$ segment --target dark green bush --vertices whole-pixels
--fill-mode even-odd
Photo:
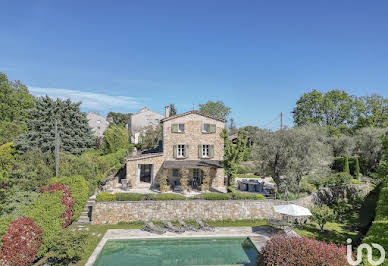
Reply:
[[[235,192],[233,193],[232,194],[232,199],[237,200],[263,200],[266,198],[262,195],[257,193],[241,192]]]
[[[58,235],[54,238],[53,242],[54,244],[51,248],[47,254],[48,259],[51,265],[68,265],[76,262],[81,259],[82,254],[83,255],[86,244],[87,238],[87,233],[83,231],[78,231],[80,230],[75,231],[66,229],[60,231]]]
[[[41,228],[43,232],[42,236],[43,240],[43,243],[37,255],[38,258],[42,255],[55,244],[54,241],[55,237],[61,232],[63,219],[62,220],[61,216],[65,211],[65,207],[61,203],[62,193],[59,191],[51,193],[52,192],[45,192],[41,193],[39,197],[30,205],[25,207],[25,208],[22,212],[24,216],[30,218]]]
[[[231,200],[232,198],[232,194],[230,193],[225,194],[223,193],[217,193],[207,192],[209,193],[204,193],[200,195],[194,197],[193,199],[213,200]]]
[[[169,200],[186,200],[186,197],[182,195],[170,193],[164,193],[162,194],[147,194],[146,197],[147,200],[154,200],[158,201]]]
[[[116,200],[119,201],[140,201],[144,200],[145,196],[143,194],[135,193],[116,193]]]
[[[352,179],[353,179],[351,175],[347,173],[343,172],[338,172],[340,173],[335,173],[323,179],[323,186],[338,186],[346,184],[350,184]]]
[[[79,217],[82,211],[88,200],[88,182],[81,176],[71,176],[73,177],[54,178],[50,179],[49,184],[59,183],[64,184],[68,186],[71,192],[71,196],[73,197],[74,201],[73,211],[74,213],[72,219],[74,221],[78,220]]]
[[[117,201],[116,194],[112,194],[107,192],[102,192],[98,194],[97,193],[96,200],[98,202],[102,202],[113,201]]]

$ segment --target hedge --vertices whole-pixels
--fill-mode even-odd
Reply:
[[[342,172],[344,171],[345,163],[345,157],[335,157],[331,166],[332,169],[337,172]],[[357,168],[356,163],[356,158],[354,157],[348,157],[349,166],[350,174],[353,176],[357,177],[356,174],[357,170],[355,169]],[[362,173],[368,172],[366,170],[366,164],[362,159],[361,157],[358,158],[359,166],[359,171]]]
[[[81,176],[70,176],[72,177],[53,178],[49,180],[49,184],[58,183],[64,184],[68,186],[74,199],[74,204],[73,209],[72,209],[74,213],[73,216],[72,221],[77,221],[80,216],[88,200],[88,193],[89,189],[88,186],[88,182]]]
[[[43,240],[43,244],[38,252],[37,257],[39,257],[45,253],[49,248],[53,246],[56,236],[61,232],[62,228],[62,220],[61,216],[65,211],[65,207],[61,203],[62,193],[58,191],[53,193],[47,192],[41,193],[39,197],[30,205],[25,207],[22,212],[24,216],[30,218],[41,228],[43,232],[42,236]]]
[[[39,226],[34,223],[34,221],[29,218],[24,217],[20,217],[11,223],[8,228],[7,233],[3,236],[1,250],[1,260],[7,264],[5,265],[29,265],[33,263],[35,259],[37,253],[42,243],[42,231]]]
[[[96,197],[97,202],[122,201],[139,201],[148,200],[152,201],[175,200],[263,200],[266,198],[262,195],[257,193],[242,192],[228,193],[215,193],[209,192],[205,193],[192,197],[187,198],[183,195],[171,193],[153,194],[127,193],[119,193],[113,194],[105,192],[100,192]]]
[[[382,182],[377,204],[376,211],[376,216],[364,239],[363,238],[363,243],[371,244],[372,243],[376,243],[384,247],[385,250],[388,251],[388,238],[387,234],[388,230],[388,203],[387,205],[388,199],[388,178]],[[380,255],[377,249],[373,249],[374,256],[378,256]],[[388,256],[384,262],[388,263]]]
[[[310,266],[323,265],[338,266],[347,265],[346,254],[346,248],[343,246],[338,246],[333,243],[328,244],[324,242],[320,242],[314,239],[292,236],[278,235],[267,241],[261,252],[260,261],[262,265],[299,265]]]

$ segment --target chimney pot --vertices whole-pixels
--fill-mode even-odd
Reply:
[[[166,118],[170,116],[170,106],[168,105],[169,106],[165,106],[165,116]]]

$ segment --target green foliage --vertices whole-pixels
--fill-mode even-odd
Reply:
[[[250,167],[242,165],[238,165],[237,170],[237,174],[243,174],[252,173],[252,169]]]
[[[53,245],[50,249],[46,256],[46,257],[52,265],[68,265],[76,262],[80,260],[85,248],[87,239],[87,233],[83,231],[76,231],[65,229],[59,232],[57,236],[53,240]]]
[[[241,192],[235,192],[233,193],[232,194],[232,199],[237,200],[263,200],[266,198],[262,195],[257,193]]]
[[[270,175],[276,184],[279,192],[284,193],[288,191],[293,192],[298,192],[300,180],[306,175],[313,174],[319,177],[327,175],[330,169],[328,163],[332,160],[331,151],[325,141],[326,133],[321,128],[314,126],[306,126],[289,129],[285,129],[274,132],[264,131],[258,131],[254,141],[255,145],[252,154],[253,158],[257,163],[259,175]]]
[[[157,201],[170,200],[186,200],[186,197],[182,195],[170,193],[165,193],[161,194],[146,194],[146,200],[153,200]]]
[[[112,123],[118,126],[125,127],[125,126],[128,122],[128,120],[132,114],[130,113],[123,113],[113,112],[109,112],[107,115],[108,118],[112,118],[113,119]]]
[[[128,149],[129,147],[129,138],[128,133],[125,129],[124,127],[114,125],[110,125],[106,131],[104,133],[103,143],[102,146],[105,154],[115,153],[116,152],[121,149]]]
[[[357,128],[368,127],[379,127],[384,128],[388,127],[388,99],[385,98],[376,94],[372,94],[371,96],[365,96],[359,97],[356,101],[356,111],[357,119],[355,127]]]
[[[369,244],[373,243],[377,243],[383,246],[385,250],[388,250],[388,238],[385,236],[388,231],[388,203],[387,205],[388,199],[388,179],[385,179],[382,183],[378,198],[376,210],[376,216],[374,221],[372,225],[363,240],[363,243],[367,243]],[[377,250],[374,249],[374,255],[379,255]],[[387,263],[388,257],[385,262]]]
[[[168,178],[166,174],[162,174],[159,178],[160,192],[163,193],[167,192],[168,190]]]
[[[140,201],[144,199],[145,195],[137,193],[116,193],[115,195],[116,197],[115,201]]]
[[[327,222],[329,222],[333,221],[336,217],[334,211],[326,205],[321,205],[323,206],[315,207],[311,210],[312,216],[311,215],[311,220],[315,222],[319,225],[321,232],[325,231],[324,230],[324,227]]]
[[[362,184],[362,182],[357,179],[352,179],[351,182],[351,184]]]
[[[222,101],[212,102],[214,101],[209,101],[205,104],[199,104],[199,108],[201,113],[209,115],[215,117],[219,118],[226,119],[230,113],[231,112],[230,107],[226,106],[225,105]]]
[[[355,159],[355,167],[354,174],[356,178],[360,178],[361,177],[360,170],[359,160],[358,157],[353,158]]]
[[[177,110],[174,104],[171,104],[169,105],[170,109],[170,116],[176,115],[177,114]]]
[[[74,154],[80,154],[94,145],[94,138],[91,129],[88,124],[86,114],[80,111],[80,103],[72,103],[69,99],[64,101],[59,99],[54,100],[46,96],[37,98],[36,107],[29,112],[31,117],[28,123],[28,131],[15,141],[16,146],[19,151],[24,152],[28,150],[39,150],[45,153],[52,153],[55,148],[55,119],[58,124],[58,131],[60,136],[61,150],[67,153]]]
[[[315,185],[312,183],[310,183],[309,176],[303,176],[299,184],[299,192],[305,192],[309,194],[310,194],[317,189]]]
[[[8,189],[6,195],[6,197],[3,204],[3,215],[10,215],[16,217],[18,217],[22,215],[22,211],[24,207],[29,205],[35,201],[39,194],[40,193],[38,193],[34,191],[27,191],[21,190],[17,187],[13,187],[12,189]]]
[[[0,145],[4,144],[8,142],[12,142],[17,137],[23,133],[27,130],[27,126],[25,122],[19,121],[10,121],[12,122],[6,121],[0,121]]]
[[[146,126],[140,136],[138,147],[142,150],[151,150],[156,148],[161,144],[162,138],[162,127],[160,126]]]
[[[296,200],[303,197],[304,197],[308,195],[306,193],[290,192],[287,192],[283,193],[276,193],[276,199],[281,200]]]
[[[343,172],[350,174],[349,163],[348,157],[346,154],[345,159],[345,160]]]
[[[74,221],[78,220],[79,217],[82,211],[88,200],[88,191],[89,193],[88,185],[87,181],[81,176],[69,176],[71,177],[53,178],[49,180],[49,184],[53,184],[58,183],[63,184],[68,186],[71,192],[71,196],[72,196],[74,200],[73,213],[72,220]]]
[[[232,198],[232,194],[230,193],[225,194],[223,193],[217,193],[207,192],[209,193],[204,193],[197,196],[192,197],[196,199],[211,200],[231,200]]]
[[[5,173],[5,175],[6,177],[8,173],[15,162],[15,156],[14,156],[16,151],[12,142],[10,142],[0,146],[0,174],[1,172]]]
[[[383,158],[380,163],[379,165],[378,172],[378,177],[382,179],[388,179],[388,134],[386,134],[383,139]]]
[[[6,215],[8,216],[1,216],[0,219],[0,247],[1,245],[2,239],[4,235],[7,231],[9,226],[14,219],[15,217],[11,215]]]
[[[20,121],[25,122],[27,119],[29,109],[33,107],[35,103],[35,98],[29,93],[28,88],[19,81],[12,82],[8,80],[8,78],[5,74],[0,72],[0,121],[8,121],[6,122]],[[4,131],[0,131],[0,140],[3,136]]]
[[[322,180],[322,185],[325,186],[338,186],[346,184],[350,184],[352,179],[353,179],[351,175],[347,173],[343,172],[338,172],[340,173],[334,173],[327,177]]]
[[[221,136],[224,140],[224,158],[223,165],[225,172],[226,177],[227,175],[228,181],[228,192],[235,192],[237,172],[240,165],[243,160],[247,147],[247,132],[241,130],[238,132],[238,136],[236,144],[233,144],[228,138],[228,132],[224,129],[221,134]]]
[[[116,195],[117,194],[113,194],[106,192],[100,192],[100,193],[96,195],[96,200],[97,202],[101,202],[116,201],[117,200]]]
[[[65,211],[65,207],[61,203],[62,193],[58,191],[54,193],[46,192],[41,193],[39,197],[30,205],[25,207],[22,212],[23,216],[30,218],[42,229],[43,233],[43,243],[37,255],[38,258],[43,255],[48,249],[52,248],[55,243],[55,239],[57,235],[61,232],[63,219],[62,220],[61,216]]]

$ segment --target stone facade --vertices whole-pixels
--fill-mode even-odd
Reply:
[[[89,126],[92,128],[93,135],[96,137],[102,137],[104,132],[108,128],[109,124],[105,117],[93,112],[89,112],[88,114],[87,112],[87,117]]]
[[[161,153],[137,156],[128,158],[126,166],[127,172],[126,174],[128,182],[134,187],[140,182],[139,178],[141,165],[152,165],[151,178],[151,185],[158,185],[159,177],[163,174],[167,175],[170,184],[173,184],[180,180],[180,176],[176,176],[172,168],[162,170],[164,161],[174,161],[183,164],[188,161],[192,162],[204,160],[204,158],[200,158],[198,145],[212,145],[213,149],[213,157],[208,159],[214,162],[219,162],[223,160],[224,154],[224,142],[221,133],[225,126],[225,121],[221,119],[216,119],[203,115],[196,111],[191,111],[186,113],[165,118],[161,120],[163,131],[163,152]],[[213,188],[219,188],[224,187],[224,169],[220,167],[209,167],[210,185]],[[175,158],[173,150],[175,145],[186,145],[187,149],[187,156],[184,158]],[[215,126],[215,130],[211,133],[202,132],[203,124],[210,124]],[[172,132],[172,124],[184,124],[184,132]],[[195,167],[188,167],[189,171],[189,180],[193,179]],[[204,167],[197,167],[200,169]]]
[[[179,218],[186,219],[193,219],[197,218],[211,220],[222,220],[229,219],[233,220],[250,219],[260,219],[281,218],[279,214],[275,213],[273,207],[279,205],[293,203],[310,207],[311,201],[311,197],[291,202],[276,200],[223,200],[215,201],[197,200],[175,201],[154,201],[120,202],[97,202],[93,209],[92,216],[92,224],[115,224],[119,222],[147,221],[176,220]]]

